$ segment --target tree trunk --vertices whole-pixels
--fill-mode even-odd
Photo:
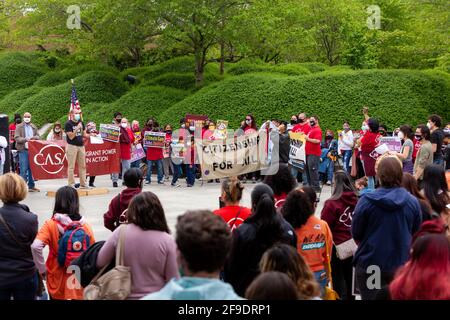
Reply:
[[[225,55],[224,57],[225,45],[223,41],[220,44],[220,75],[223,75],[224,73],[224,67]]]
[[[200,87],[203,86],[204,78],[204,62],[205,64],[202,48],[196,47],[195,50],[195,75],[196,87]]]

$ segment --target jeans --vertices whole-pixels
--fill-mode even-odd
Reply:
[[[344,167],[345,171],[349,174],[351,173],[350,162],[352,154],[352,150],[343,150],[343,157]]]
[[[367,177],[368,179],[368,189],[371,190],[375,190],[375,177],[371,176]]]
[[[307,179],[310,185],[316,192],[320,191],[319,178],[319,168],[320,156],[314,155],[307,155],[306,158],[306,165]]]
[[[11,300],[12,297],[14,301],[15,300],[35,300],[37,291],[38,283],[37,273],[32,276],[25,279],[9,285],[5,287],[0,287],[0,301]]]
[[[170,157],[169,158],[165,158],[161,161],[163,162],[163,167],[164,175],[166,179],[169,179],[170,172],[171,170],[173,174],[174,172],[174,170],[173,163]]]
[[[127,170],[131,168],[131,160],[129,160],[121,159],[122,170],[123,176]]]
[[[130,166],[132,168],[140,168],[140,166],[141,160],[137,160],[133,162],[132,162]]]
[[[305,187],[308,183],[306,169],[306,163],[305,165],[305,169],[302,173],[302,183]],[[291,166],[291,173],[295,180],[297,181],[297,177],[298,175],[299,169],[293,166]]]
[[[3,173],[4,168],[4,164],[2,163],[0,163],[0,175],[4,174]]]
[[[344,260],[339,259],[336,254],[336,249],[333,245],[331,261],[332,278],[333,288],[338,294],[341,300],[354,300],[354,296],[352,294],[352,271],[353,273],[352,261],[353,257],[350,257]]]
[[[29,163],[28,154],[28,150],[18,151],[19,155],[19,160],[20,176],[28,183],[28,187],[31,189],[35,187],[35,183],[34,181]]]
[[[195,176],[196,168],[195,164],[186,164],[186,168],[187,184],[190,185],[194,185],[195,181]]]
[[[160,160],[147,160],[147,173],[146,180],[147,182],[151,182],[151,176],[152,172],[153,164],[156,164],[157,170],[157,177],[158,183],[162,183],[163,181],[163,170],[162,159],[158,159]]]
[[[182,164],[178,164],[172,163],[173,165],[173,174],[172,185],[176,183],[181,175],[182,174],[182,170],[181,168]]]
[[[320,286],[321,292],[321,296],[323,296],[325,291],[325,287],[327,286],[329,280],[328,279],[325,270],[322,270],[314,272],[313,273],[316,280]]]
[[[440,159],[435,159],[433,160],[433,164],[437,164],[443,166],[444,164],[444,159],[442,158],[438,158]]]

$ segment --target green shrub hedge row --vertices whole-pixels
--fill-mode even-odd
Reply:
[[[5,113],[11,118],[14,114],[27,99],[43,90],[44,88],[36,86],[32,86],[25,88],[16,90],[10,93],[3,98],[0,102],[0,113]]]
[[[267,74],[252,74],[229,78],[210,87],[203,89],[170,108],[160,116],[162,121],[176,123],[180,117],[187,113],[207,114],[213,119],[228,119],[232,127],[237,128],[247,113],[252,113],[259,124],[268,119],[276,117],[288,120],[292,114],[297,114],[302,111],[312,114],[318,114],[322,128],[340,129],[344,120],[349,120],[354,128],[359,128],[363,119],[361,111],[364,105],[369,106],[370,114],[386,124],[389,129],[402,124],[414,125],[426,121],[428,115],[432,113],[440,114],[445,119],[450,119],[450,77],[443,73],[406,70],[365,70],[359,71],[324,72],[300,77],[278,77]]]
[[[34,123],[40,126],[46,123],[50,123],[55,121],[66,114],[69,110],[71,95],[71,87],[70,83],[65,83],[54,87],[46,88],[26,100],[17,111],[20,113],[28,112],[32,113]],[[112,73],[92,71],[83,74],[75,79],[78,98],[82,105],[92,102],[113,102],[127,92],[127,86]]]
[[[314,69],[311,64],[309,68],[299,63],[295,63],[274,65],[266,64],[254,63],[246,61],[242,61],[230,66],[227,70],[228,73],[234,75],[240,75],[249,73],[262,72],[269,72],[285,74],[291,76],[297,76],[309,74],[312,72],[308,68]],[[314,71],[315,70],[319,70],[318,66]],[[314,72],[320,72],[316,71]]]

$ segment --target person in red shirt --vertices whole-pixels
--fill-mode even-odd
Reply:
[[[371,117],[367,122],[368,122],[369,131],[364,134],[361,139],[361,160],[363,164],[365,174],[368,178],[368,190],[375,190],[375,164],[376,160],[370,155],[379,144],[380,135],[379,134],[379,124],[377,120]]]
[[[300,113],[298,119],[298,124],[297,124],[293,127],[292,132],[298,133],[299,132],[306,134],[308,134],[311,129],[311,127],[309,123],[305,113]]]
[[[309,122],[311,128],[306,137],[305,153],[306,155],[306,168],[307,180],[312,188],[317,192],[321,191],[320,190],[319,179],[319,164],[321,155],[321,151],[322,131],[319,125],[319,121],[318,116],[311,116]]]
[[[11,161],[11,166],[12,172],[17,172],[17,170],[16,166],[18,166],[18,158],[17,154],[14,158],[12,151],[12,150],[16,150],[14,137],[15,135],[16,126],[22,122],[22,119],[20,114],[16,113],[14,116],[14,122],[12,122],[9,126],[10,145],[11,155],[10,157]]]
[[[164,179],[163,170],[163,164],[162,159],[164,158],[163,153],[163,148],[153,147],[148,147],[146,151],[147,157],[147,166],[146,185],[151,184],[151,179],[153,164],[155,164],[157,168],[157,176],[158,184],[164,184],[163,177]],[[144,140],[145,132],[150,131],[159,132],[159,124],[155,120],[150,118],[147,122],[146,126],[142,133],[142,140]]]
[[[240,181],[236,178],[232,178],[230,179],[225,179],[222,183],[222,193],[220,199],[224,206],[219,209],[214,211],[214,213],[222,218],[228,225],[232,231],[244,222],[251,214],[251,209],[244,207],[239,204],[241,200],[244,187]]]
[[[128,121],[125,117],[121,119],[120,136],[119,140],[120,146],[120,155],[122,170],[123,175],[128,169],[130,169],[131,164],[131,147],[135,140],[134,135],[130,128],[129,129]]]

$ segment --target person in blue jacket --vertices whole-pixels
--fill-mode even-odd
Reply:
[[[378,168],[377,175],[381,187],[362,196],[355,209],[351,227],[353,239],[358,243],[358,248],[354,256],[353,263],[356,269],[356,284],[361,294],[362,300],[373,300],[380,289],[390,283],[396,270],[408,260],[412,238],[413,234],[419,230],[422,220],[419,201],[401,186],[402,176],[402,165],[399,159],[394,157],[388,157],[381,160]]]
[[[327,185],[331,185],[332,183],[334,171],[334,164],[337,159],[338,141],[334,138],[334,134],[332,130],[328,129],[327,128],[325,137],[321,144],[321,150],[322,150],[319,168],[319,173],[323,182],[326,182]]]

